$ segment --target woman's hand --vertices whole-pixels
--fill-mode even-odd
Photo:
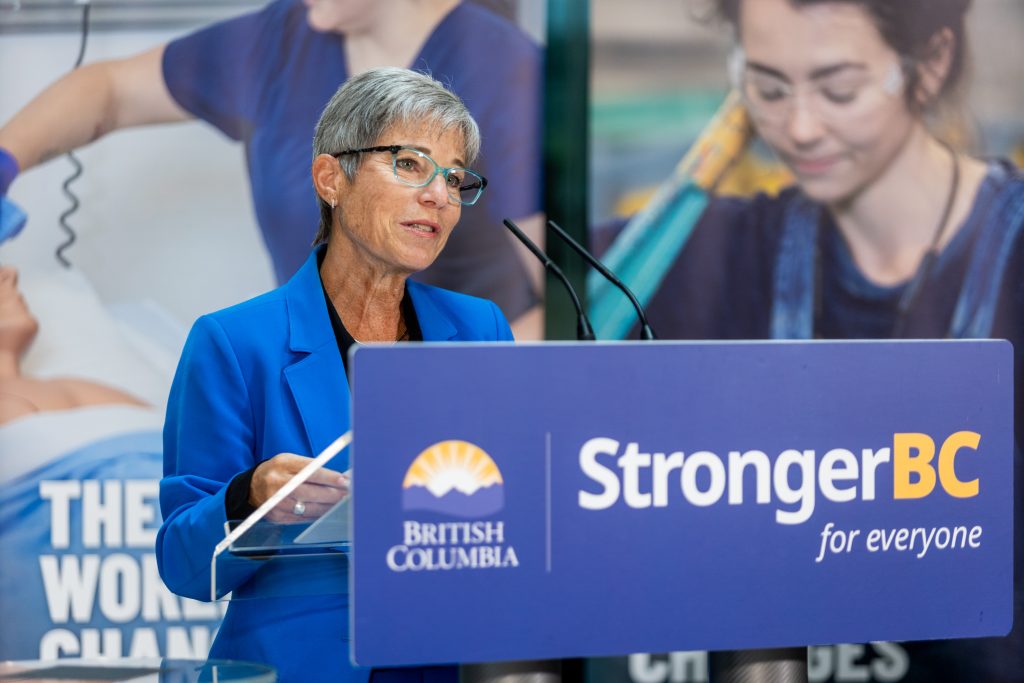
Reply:
[[[295,522],[318,518],[349,493],[349,480],[347,476],[332,470],[322,469],[315,473],[280,503],[266,516],[269,520],[280,523]],[[310,462],[311,458],[288,453],[282,453],[260,464],[254,472],[249,490],[249,503],[254,507],[259,507]]]

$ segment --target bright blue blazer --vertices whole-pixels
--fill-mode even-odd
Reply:
[[[296,274],[282,287],[249,301],[200,318],[190,331],[171,389],[164,432],[164,477],[159,490],[163,521],[157,537],[156,554],[162,578],[174,593],[199,600],[210,600],[210,562],[214,547],[225,535],[225,490],[233,477],[284,451],[313,457],[349,428],[349,388],[323,294],[315,250]],[[266,598],[268,584],[306,588],[319,578],[302,567],[275,562],[232,578],[233,599],[211,650],[211,657],[263,662],[276,667],[282,682],[338,681],[365,683],[371,670],[352,667],[349,661],[348,595],[337,593],[339,584],[347,592],[346,565],[331,575],[333,595],[281,597],[279,589]],[[512,341],[512,333],[501,311],[488,301],[409,281],[407,286],[425,341]],[[451,669],[407,670],[416,680],[448,678]],[[347,450],[333,460],[329,466],[341,472],[349,468]],[[394,387],[397,401],[403,389]]]

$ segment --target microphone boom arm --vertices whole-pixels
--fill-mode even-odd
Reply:
[[[653,340],[657,337],[649,324],[643,309],[633,292],[615,275],[610,270],[556,223],[550,219],[547,224],[577,253],[590,265],[626,295],[635,309],[641,325],[640,335],[642,340]]]
[[[592,327],[576,291],[562,271],[535,243],[526,236],[518,226],[509,219],[504,219],[503,223],[541,262],[547,271],[551,273],[562,282],[568,292],[577,313],[577,339],[581,341],[594,341],[595,337]]]

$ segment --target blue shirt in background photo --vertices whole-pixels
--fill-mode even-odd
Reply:
[[[245,146],[255,212],[279,283],[287,280],[306,259],[320,219],[310,174],[314,127],[327,101],[350,76],[343,34],[316,32],[307,23],[305,6],[299,0],[276,0],[257,12],[214,24],[168,44],[162,66],[169,91],[180,106]],[[540,301],[500,219],[525,217],[541,210],[541,51],[519,28],[486,9],[463,2],[446,15],[426,41],[409,68],[429,74],[461,96],[480,127],[483,145],[476,167],[490,182],[481,202],[464,208],[461,221],[435,264],[415,278],[423,282],[495,301],[511,321]]]

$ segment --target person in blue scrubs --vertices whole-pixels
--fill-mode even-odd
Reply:
[[[308,179],[297,171],[310,155],[313,126],[325,103],[345,80],[376,66],[405,66],[431,75],[459,93],[480,125],[484,145],[479,168],[494,184],[472,217],[468,217],[436,264],[417,276],[420,281],[494,300],[514,323],[519,337],[541,337],[541,271],[532,258],[523,255],[500,222],[510,216],[535,236],[542,235],[540,131],[541,58],[539,48],[517,27],[478,4],[450,0],[275,0],[259,11],[217,23],[131,58],[88,64],[55,83],[0,128],[0,195],[4,195],[18,173],[115,130],[134,125],[201,119],[244,145],[256,216],[279,283],[287,280],[303,264],[317,222]]]
[[[776,197],[714,199],[648,306],[650,323],[663,338],[712,339],[780,339],[1003,338],[1014,342],[1016,401],[1024,401],[1024,174],[1006,161],[983,161],[957,150],[930,126],[962,87],[967,52],[965,24],[971,0],[716,0],[721,14],[734,28],[737,41],[732,74],[759,135],[793,174],[797,183]],[[864,656],[833,680],[922,681],[1024,681],[1024,566],[1017,532],[1015,625],[1008,637],[865,646]],[[1024,524],[1020,458],[1016,460],[1015,528]],[[1015,424],[1018,449],[1024,435],[1024,419]],[[840,600],[835,609],[853,608]]]
[[[210,559],[227,523],[250,514],[350,426],[346,352],[354,343],[420,341],[512,341],[511,328],[495,303],[416,282],[409,277],[427,268],[442,252],[465,207],[477,203],[489,181],[470,168],[480,152],[479,130],[459,97],[426,75],[398,68],[378,68],[351,78],[331,99],[317,124],[313,145],[312,177],[320,219],[315,247],[286,285],[255,299],[200,318],[191,330],[171,389],[164,435],[164,474],[159,495],[164,519],[155,544],[161,576],[174,593],[202,600],[210,599]],[[455,681],[455,667],[374,670],[355,668],[349,662],[347,595],[336,595],[338,586],[347,586],[344,565],[333,574],[332,595],[318,594],[319,567],[272,562],[219,585],[234,595],[211,651],[211,657],[264,662],[277,668],[282,682],[335,681]],[[343,452],[277,506],[268,518],[280,522],[301,522],[317,516],[348,494],[348,455]],[[307,595],[283,597],[269,587],[284,586]],[[396,400],[401,400],[402,386],[395,386]]]

